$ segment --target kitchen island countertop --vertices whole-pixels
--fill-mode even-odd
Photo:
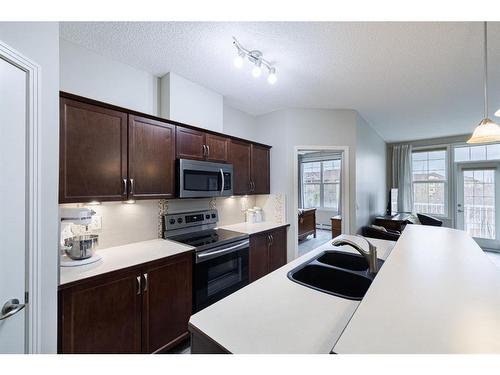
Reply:
[[[191,317],[190,324],[232,353],[329,353],[358,305],[359,301],[345,299],[311,289],[288,280],[287,273],[294,268],[325,250],[333,249],[330,240],[323,245],[291,262],[199,312]],[[378,258],[385,259],[392,249],[394,242],[371,239],[378,248]],[[352,248],[345,246],[334,249],[355,252]]]

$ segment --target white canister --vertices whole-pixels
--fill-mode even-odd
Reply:
[[[262,222],[263,220],[263,213],[262,208],[255,206],[253,209],[255,213],[255,222]]]
[[[256,221],[256,213],[254,209],[248,209],[246,212],[246,221],[249,223],[255,223]]]

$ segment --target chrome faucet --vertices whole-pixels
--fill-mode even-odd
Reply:
[[[359,235],[356,236],[364,239],[368,244],[370,250],[366,251],[360,247],[357,243],[347,238],[341,238],[335,239],[332,243],[332,245],[337,247],[339,246],[348,245],[352,247],[357,250],[360,254],[364,256],[367,261],[369,265],[369,271],[374,274],[378,272],[377,254],[377,250],[375,246],[369,241],[366,238]]]

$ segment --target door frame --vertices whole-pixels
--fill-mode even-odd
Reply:
[[[25,351],[29,353],[41,353],[41,347],[41,251],[42,247],[41,234],[41,106],[41,67],[37,64],[6,44],[0,41],[0,58],[24,71],[27,78],[27,117],[26,132],[27,136],[26,145],[27,150],[26,211],[27,236],[26,240],[27,248],[26,276],[27,308]],[[50,252],[51,248],[46,250]]]
[[[495,170],[495,206],[497,206],[497,202],[499,202],[500,196],[500,170],[500,161],[488,160],[482,161],[473,161],[455,162],[455,176],[454,180],[455,190],[455,206],[454,210],[455,224],[455,228],[462,230],[459,226],[464,226],[464,218],[460,219],[460,216],[458,212],[458,204],[463,204],[463,186],[460,184],[464,182],[460,171],[470,169],[491,169]],[[498,252],[500,249],[499,245],[500,239],[499,233],[500,227],[500,211],[495,211],[495,230],[497,238],[496,240],[477,238],[473,238],[483,250],[489,250]],[[492,247],[488,245],[492,243],[491,242],[495,243]]]
[[[294,210],[291,217],[292,222],[291,225],[295,228],[294,249],[294,258],[298,258],[298,220],[296,217],[298,210],[298,186],[299,182],[298,163],[298,155],[300,151],[318,151],[322,150],[342,152],[341,177],[341,195],[342,219],[341,223],[342,233],[346,234],[350,234],[350,202],[349,198],[350,188],[350,183],[349,178],[350,174],[349,163],[349,146],[305,146],[294,146],[293,165],[293,208]]]

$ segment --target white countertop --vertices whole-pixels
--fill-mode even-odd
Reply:
[[[331,239],[323,245],[212,305],[192,316],[190,320],[191,324],[214,340],[232,353],[329,353],[360,302],[345,299],[326,294],[298,284],[287,278],[287,273],[294,268],[326,249],[332,249]],[[392,241],[372,240],[377,247],[379,258],[385,259],[394,245]],[[351,247],[341,247],[336,249],[355,252]]]
[[[75,267],[60,267],[60,280],[59,285],[63,285],[72,282],[140,264],[171,256],[188,251],[194,250],[195,248],[172,241],[161,239],[153,239],[155,240],[143,241],[120,246],[97,250],[97,253],[101,255],[102,259],[94,263]]]
[[[469,235],[464,232],[451,229],[414,225],[408,225],[346,328],[333,350],[337,353],[500,353],[500,272]]]
[[[281,227],[289,225],[285,223],[280,223],[265,221],[266,222],[252,223],[248,223],[246,222],[224,226],[220,226],[221,229],[225,229],[244,233],[251,234],[262,232],[276,228]]]

